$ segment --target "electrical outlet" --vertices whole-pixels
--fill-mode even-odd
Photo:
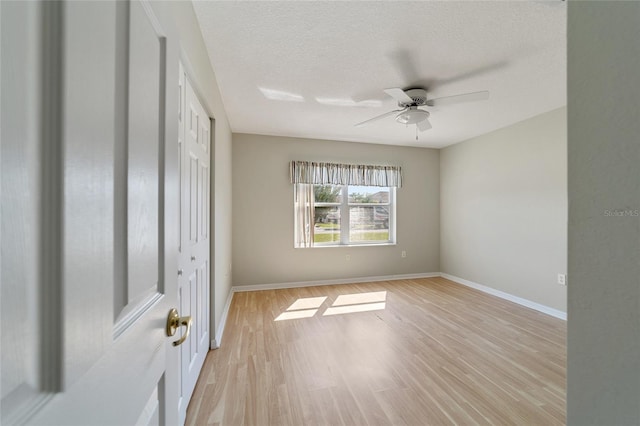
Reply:
[[[350,256],[348,253],[346,256],[346,261],[350,261]]]
[[[403,250],[401,253],[401,257],[404,258],[406,258],[407,254],[406,255],[406,251]]]
[[[564,274],[558,274],[557,280],[559,285],[561,285],[565,286],[566,284],[566,275]]]

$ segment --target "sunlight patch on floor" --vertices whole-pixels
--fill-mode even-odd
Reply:
[[[358,293],[343,295],[339,295],[331,306],[326,309],[322,315],[327,316],[370,311],[383,310],[386,308],[386,291],[374,292]],[[278,321],[297,319],[311,318],[318,312],[321,306],[326,300],[326,295],[321,297],[299,298],[284,311],[273,320]]]
[[[338,306],[333,306],[327,309],[323,314],[323,316],[327,316],[334,315],[350,313],[372,311],[385,309],[385,302],[378,303],[373,303],[352,305]]]
[[[386,298],[387,291],[382,291],[378,292],[374,292],[362,293],[343,295],[338,296],[332,306],[339,306],[361,304],[367,303],[384,302]]]
[[[324,302],[328,298],[325,296],[323,297],[299,298],[274,320],[275,321],[289,320],[294,319],[309,318],[314,316],[318,309]]]
[[[319,309],[307,309],[309,310],[287,311],[282,313],[273,321],[278,321],[295,319],[308,318],[313,317],[318,310]]]
[[[288,311],[296,310],[307,309],[319,308],[322,304],[327,298],[325,295],[324,297],[320,297],[302,298],[296,300],[287,310]]]

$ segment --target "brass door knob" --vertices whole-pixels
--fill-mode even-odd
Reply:
[[[192,319],[191,316],[180,317],[177,310],[174,308],[172,308],[169,313],[167,320],[166,330],[167,336],[174,336],[177,330],[181,326],[186,326],[186,331],[179,340],[172,342],[173,346],[177,346],[183,343],[189,336],[192,323]]]

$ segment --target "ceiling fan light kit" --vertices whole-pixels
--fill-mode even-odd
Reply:
[[[407,125],[412,124],[416,124],[425,120],[430,116],[430,113],[427,111],[419,109],[416,107],[409,107],[409,109],[399,113],[395,118],[397,122],[403,124]]]

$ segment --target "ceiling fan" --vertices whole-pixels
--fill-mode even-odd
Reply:
[[[385,118],[392,115],[396,115],[395,120],[399,123],[407,125],[416,124],[416,141],[417,139],[417,131],[424,132],[432,127],[428,119],[430,115],[428,111],[418,108],[422,106],[433,107],[444,106],[459,103],[485,100],[489,98],[489,91],[482,91],[463,94],[432,99],[427,99],[427,91],[421,88],[417,88],[404,90],[399,88],[384,89],[384,92],[395,99],[398,103],[399,109],[391,111],[356,124],[354,125],[357,127]]]

